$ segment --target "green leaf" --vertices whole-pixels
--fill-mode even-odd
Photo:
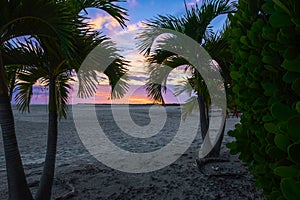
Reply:
[[[292,87],[293,91],[298,95],[300,96],[300,78],[297,79],[297,80],[293,82]],[[299,67],[300,69],[300,66]]]
[[[269,65],[264,65],[265,68],[269,71],[273,72],[277,72],[279,70],[277,69],[276,68],[276,67]]]
[[[282,12],[283,11],[289,15],[290,15],[290,11],[289,10],[280,0],[273,0],[273,1],[281,10],[282,8]]]
[[[283,49],[281,44],[274,42],[272,43],[270,43],[269,46],[272,50],[277,51],[281,51]]]
[[[299,52],[300,51],[296,48],[298,47],[293,46],[292,47],[288,47],[285,51],[284,54],[284,58],[289,60],[293,60],[294,59],[298,56]]]
[[[279,200],[281,200],[277,198],[281,196],[282,196],[282,192],[276,188],[272,189],[272,191],[270,195],[270,196],[267,197],[270,199]],[[286,200],[284,197],[283,200]]]
[[[295,25],[300,26],[300,18],[291,18],[291,20]]]
[[[265,39],[273,41],[276,41],[277,36],[276,33],[275,28],[273,28],[269,26],[265,27],[263,29],[262,37]]]
[[[285,81],[287,83],[292,84],[298,77],[299,79],[299,74],[298,74],[294,72],[288,72],[290,71],[286,72],[284,76],[283,77],[283,81]]]
[[[230,149],[230,154],[235,155],[239,153],[239,152],[236,142],[232,142],[227,144],[226,143],[226,147]]]
[[[262,9],[264,12],[269,14],[274,12],[274,8],[272,3],[268,2],[269,3],[265,3],[262,5]]]
[[[248,46],[247,36],[246,38],[246,36],[242,36],[240,39],[240,42],[245,45]]]
[[[281,66],[288,70],[293,72],[297,72],[300,73],[300,57],[299,55],[296,59],[290,60],[285,59]]]
[[[240,77],[241,76],[239,72],[237,71],[232,71],[230,74],[231,78],[234,80],[238,80]]]
[[[269,82],[266,82],[262,83],[262,85],[265,91],[264,93],[266,96],[270,96],[274,94],[277,90],[276,86],[273,84]]]
[[[289,146],[288,149],[288,155],[290,160],[297,164],[300,164],[300,158],[299,154],[300,150],[300,142],[296,142],[298,143],[295,143]]]
[[[275,124],[273,123],[266,123],[265,122],[264,127],[268,132],[272,133],[276,133],[277,128]]]
[[[262,122],[269,122],[273,120],[274,120],[272,116],[270,115],[265,115],[262,120],[264,121]]]
[[[272,27],[278,28],[287,27],[292,25],[294,24],[290,21],[290,17],[287,15],[283,13],[275,13],[273,14],[272,14],[269,20],[270,23]]]
[[[277,147],[273,145],[267,149],[266,148],[266,152],[269,156],[274,157],[274,155],[276,155],[276,159],[281,159],[286,158],[286,152],[285,152],[281,150]]]
[[[300,102],[299,100],[296,104],[296,109],[299,114],[300,112]]]
[[[299,200],[300,198],[300,182],[295,180],[291,178],[283,178],[281,182],[281,189],[283,194],[286,199],[291,200]]]
[[[292,139],[300,140],[300,116],[295,116],[297,117],[294,117],[289,120],[288,121],[288,133],[289,137],[294,138]]]
[[[271,106],[271,112],[273,116],[273,117],[281,121],[285,121],[292,117],[296,115],[297,113],[288,106],[281,103],[276,103]]]
[[[277,66],[275,65],[279,64],[280,60],[279,62],[278,58],[276,58],[273,56],[263,56],[263,57],[262,61],[267,64],[273,66]]]
[[[281,134],[277,134],[274,139],[274,142],[276,146],[280,149],[285,152],[287,152],[287,149],[290,144],[290,142],[287,136],[285,136]]]
[[[278,167],[274,169],[274,173],[279,176],[285,178],[291,178],[299,176],[300,169],[293,166],[282,166]]]
[[[280,31],[279,33],[278,31],[277,37],[277,41],[282,44],[286,44],[289,43],[290,39],[286,37],[282,31]]]
[[[281,193],[279,193],[276,197],[277,197],[276,200],[286,200],[283,196],[279,196],[279,195],[281,195]],[[279,197],[278,196],[279,196]]]

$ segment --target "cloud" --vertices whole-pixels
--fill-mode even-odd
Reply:
[[[192,1],[185,4],[189,7],[194,6],[197,4],[199,4],[200,0],[195,0],[197,1]]]
[[[134,75],[130,75],[127,77],[131,80],[133,80],[143,82],[146,80],[146,76],[143,77]]]
[[[89,23],[92,29],[97,30],[101,30],[105,28],[109,33],[110,34],[116,33],[117,31],[121,29],[120,24],[112,17],[108,15],[103,14],[99,14],[94,18],[90,19],[88,23]]]
[[[138,4],[137,0],[127,0],[128,3],[130,7],[134,7]]]

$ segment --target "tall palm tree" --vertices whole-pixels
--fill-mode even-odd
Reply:
[[[28,60],[27,66],[20,67],[16,72],[17,78],[13,79],[22,81],[15,85],[18,92],[16,99],[19,109],[24,111],[29,105],[32,94],[32,86],[39,80],[48,86],[49,90],[49,101],[48,106],[49,116],[48,131],[47,148],[44,168],[38,191],[36,195],[36,199],[50,199],[55,167],[56,152],[58,129],[57,131],[58,116],[66,116],[68,95],[70,88],[69,83],[75,71],[78,72],[80,85],[79,95],[84,96],[90,95],[96,90],[97,74],[94,70],[86,71],[82,74],[79,68],[85,57],[96,47],[102,46],[108,52],[107,56],[117,58],[108,67],[104,72],[110,78],[110,84],[114,87],[119,84],[118,90],[111,90],[114,92],[113,96],[122,96],[126,90],[126,68],[127,62],[117,54],[112,42],[108,41],[108,38],[100,37],[98,33],[90,31],[87,24],[82,21],[87,18],[76,15],[73,21],[77,20],[77,24],[74,24],[74,28],[72,38],[74,38],[72,50],[65,50],[62,45],[55,40],[43,37],[36,37],[35,41],[27,40],[23,43],[19,41],[12,46],[19,46],[19,56],[24,55],[23,60]],[[80,8],[74,7],[73,13],[78,12],[85,7],[82,6],[91,7],[86,1],[80,4]],[[101,1],[102,4],[92,4],[96,1],[91,1],[92,5],[99,7],[107,5],[107,1]],[[125,18],[118,18],[117,14],[116,16],[122,26]],[[121,8],[116,6],[114,14]],[[119,11],[123,14],[123,8]],[[102,62],[98,60],[98,66]],[[109,8],[110,13],[112,8]],[[97,70],[101,71],[101,68]]]
[[[49,88],[49,97],[48,108],[49,114],[47,147],[46,158],[38,192],[35,199],[49,199],[51,196],[51,190],[55,167],[56,148],[58,132],[57,127],[58,117],[66,117],[68,99],[71,88],[70,82],[74,82],[74,75],[78,71],[79,95],[87,97],[96,91],[97,71],[101,72],[102,68],[99,68],[94,71],[86,71],[83,73],[80,72],[80,65],[89,52],[97,46],[110,52],[110,56],[117,58],[103,72],[108,76],[110,85],[114,88],[118,82],[118,89],[114,90],[112,96],[122,96],[127,89],[126,78],[126,68],[127,63],[122,57],[117,54],[112,42],[104,37],[94,37],[98,34],[92,34],[81,38],[78,36],[76,47],[78,49],[77,56],[70,59],[64,54],[60,46],[53,45],[53,42],[45,44],[42,42],[37,43],[30,41],[26,41],[26,43],[20,44],[20,50],[29,60],[30,64],[24,67],[16,73],[18,82],[15,84],[16,96],[16,102],[20,110],[25,111],[29,106],[32,95],[33,85],[39,81]],[[101,64],[102,60],[98,60],[98,64]]]
[[[215,44],[222,48],[226,47],[226,38],[222,37],[216,33],[213,32],[211,25],[212,20],[221,15],[228,14],[234,12],[235,8],[230,0],[204,0],[199,8],[198,4],[188,9],[185,2],[186,13],[182,17],[178,17],[170,15],[164,16],[160,15],[154,19],[147,22],[145,31],[139,35],[140,42],[139,47],[140,51],[147,57],[147,61],[150,63],[148,69],[150,76],[146,84],[146,88],[150,97],[157,101],[164,103],[162,94],[166,89],[166,83],[168,75],[172,70],[181,66],[186,66],[186,70],[190,70],[192,77],[186,80],[193,88],[196,92],[200,115],[200,121],[202,137],[204,139],[208,130],[209,122],[208,112],[210,105],[210,98],[204,81],[199,72],[184,58],[169,51],[164,50],[163,43],[157,45],[156,49],[152,52],[149,50],[154,43],[153,39],[149,39],[148,35],[153,35],[154,30],[158,28],[168,29],[182,33],[190,37],[196,41],[206,49],[210,53],[212,58],[221,64],[221,68],[224,69],[227,65],[224,59],[225,57],[224,50],[215,48]],[[221,144],[224,132],[224,129],[221,136],[212,151],[206,157],[214,157],[219,155]],[[167,71],[163,68],[157,68],[156,65],[150,65],[152,63],[162,64],[169,67]],[[187,101],[186,105],[195,105],[192,101],[195,97]],[[228,70],[223,70],[223,77],[225,78],[230,77],[225,74]],[[163,41],[167,43],[168,38]],[[156,79],[161,76],[160,80]]]
[[[14,120],[8,92],[8,81],[5,66],[6,62],[3,58],[3,51],[5,44],[9,42],[14,38],[29,35],[41,35],[59,38],[59,40],[66,41],[69,39],[69,35],[72,31],[70,28],[69,11],[65,8],[59,8],[51,1],[44,1],[40,0],[36,1],[26,0],[1,0],[0,3],[0,123],[2,131],[6,165],[8,185],[8,191],[9,199],[32,199],[26,180],[19,151],[15,133]],[[19,58],[15,58],[16,61]]]
[[[115,5],[119,0],[101,0],[97,1],[85,0],[48,1],[39,0],[35,1],[27,0],[19,0],[9,1],[1,0],[0,3],[0,64],[0,110],[0,122],[2,130],[8,179],[9,199],[33,199],[28,188],[16,139],[14,127],[14,121],[11,108],[9,95],[9,85],[6,72],[7,68],[6,61],[3,59],[2,54],[5,44],[10,43],[13,38],[29,35],[39,38],[53,39],[65,50],[66,54],[70,54],[74,50],[73,43],[76,38],[72,38],[72,33],[76,27],[74,24],[78,20],[73,17],[83,17],[78,15],[79,11],[84,10],[90,7],[98,8],[104,10],[111,15],[123,26],[125,25],[126,15],[126,11],[120,7]],[[19,63],[15,62],[13,64],[24,64],[20,61]],[[17,70],[12,70],[13,74]],[[19,60],[16,56],[14,59]],[[10,88],[11,92],[13,87]],[[50,129],[55,130],[53,127]]]

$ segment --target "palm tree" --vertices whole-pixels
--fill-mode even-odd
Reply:
[[[163,50],[164,43],[159,44],[153,52],[149,51],[151,47],[155,42],[147,36],[153,34],[154,30],[158,28],[168,29],[182,33],[192,38],[205,48],[214,60],[220,62],[221,70],[225,79],[229,77],[225,68],[228,67],[229,60],[223,59],[228,57],[228,53],[224,54],[223,48],[227,46],[226,38],[220,34],[214,33],[210,25],[213,19],[221,15],[234,12],[235,8],[230,2],[230,0],[207,0],[202,3],[201,8],[197,4],[189,10],[186,5],[186,12],[184,16],[180,17],[176,17],[171,15],[165,16],[160,15],[154,19],[147,22],[145,31],[139,35],[140,44],[139,49],[147,57],[147,61],[150,63],[148,69],[150,76],[146,84],[146,88],[150,97],[157,101],[164,103],[162,94],[166,89],[166,84],[167,78],[172,69],[182,66],[186,66],[186,70],[189,70],[193,76],[185,81],[190,84],[196,92],[200,115],[200,121],[202,137],[204,139],[208,130],[209,122],[208,112],[210,107],[210,98],[204,81],[199,72],[184,58],[169,51]],[[224,132],[224,129],[221,136],[212,150],[206,157],[215,157],[219,155],[222,140]],[[158,68],[152,63],[162,64],[169,67],[166,71],[162,68]],[[186,102],[186,106],[195,105],[192,100],[196,98],[192,98]],[[166,38],[164,42],[165,44],[171,38]],[[178,94],[183,92],[179,90]],[[160,80],[156,79],[161,76]],[[189,112],[190,108],[185,111]]]
[[[59,43],[60,47],[63,48],[66,54],[70,54],[74,50],[73,43],[76,38],[72,38],[72,33],[75,28],[79,28],[73,25],[77,20],[74,16],[80,18],[79,11],[84,10],[89,7],[100,8],[110,14],[123,26],[125,25],[126,15],[126,11],[118,6],[113,4],[119,0],[95,1],[88,0],[60,1],[42,1],[20,0],[8,1],[2,0],[0,3],[0,55],[0,109],[0,123],[2,130],[7,170],[9,195],[9,199],[33,199],[28,188],[22,164],[15,134],[14,121],[8,91],[12,91],[13,87],[9,87],[6,71],[11,71],[13,76],[17,70],[7,70],[8,63],[3,59],[2,52],[6,44],[12,42],[13,38],[29,35],[39,38],[50,39],[54,39],[55,43]],[[12,62],[15,64],[25,64],[16,57],[13,58],[18,62]],[[51,81],[54,82],[52,76]],[[53,127],[50,129],[55,130]]]
[[[6,60],[3,59],[3,53],[5,45],[15,38],[28,35],[41,35],[59,38],[59,40],[67,41],[71,32],[69,24],[69,11],[65,8],[58,8],[52,1],[45,1],[17,0],[11,1],[1,0],[0,3],[0,112],[0,123],[2,131],[6,164],[8,187],[8,191],[9,199],[32,199],[32,197],[28,187],[24,172],[16,138],[14,124],[14,120],[9,96],[8,81],[6,71]],[[63,19],[67,21],[62,21]]]
[[[79,83],[79,95],[87,97],[91,95],[95,92],[96,88],[97,75],[96,71],[80,72],[80,65],[88,53],[97,46],[110,52],[111,56],[117,58],[103,72],[108,76],[111,87],[115,87],[118,82],[118,90],[111,90],[114,92],[113,96],[122,96],[127,89],[126,78],[126,68],[127,62],[120,56],[116,52],[108,38],[102,37],[94,37],[98,34],[93,34],[80,38],[78,37],[76,47],[78,50],[76,59],[68,59],[60,46],[52,45],[41,42],[37,43],[27,40],[25,44],[19,44],[21,53],[29,59],[30,65],[24,67],[16,73],[18,82],[15,84],[16,96],[16,102],[20,110],[25,111],[29,107],[33,85],[38,81],[49,88],[49,99],[48,108],[49,114],[47,147],[46,158],[38,192],[35,199],[49,199],[51,196],[51,190],[55,167],[56,148],[58,131],[57,129],[58,117],[66,117],[68,99],[71,88],[70,82],[74,82],[73,78],[76,72],[78,73]],[[99,64],[104,61],[98,60]],[[98,68],[99,72],[103,69]],[[114,52],[111,51],[113,48]]]
[[[95,70],[86,71],[84,72],[80,71],[80,65],[88,54],[96,47],[100,46],[108,52],[107,56],[117,58],[103,72],[110,78],[110,83],[114,88],[118,82],[118,89],[112,91],[114,92],[113,96],[122,96],[127,89],[125,72],[127,63],[122,57],[117,54],[112,42],[109,41],[108,38],[101,36],[96,32],[92,32],[87,28],[87,24],[81,20],[76,24],[77,28],[73,30],[72,38],[75,38],[72,51],[67,51],[58,43],[54,40],[42,37],[35,38],[36,41],[26,40],[23,43],[19,41],[12,46],[19,46],[19,56],[24,55],[23,60],[29,61],[26,67],[21,67],[15,74],[20,82],[15,85],[18,92],[16,99],[19,109],[24,111],[29,105],[32,94],[32,87],[38,80],[47,85],[49,89],[49,102],[48,106],[49,116],[48,130],[47,149],[43,173],[41,179],[38,191],[36,195],[36,199],[50,199],[54,174],[58,129],[57,131],[58,115],[66,117],[67,101],[70,88],[69,82],[74,74],[74,71],[78,73],[80,86],[79,96],[89,96],[96,90],[97,76]],[[78,20],[81,16],[77,16],[73,20]],[[121,26],[124,21],[120,21]],[[83,5],[89,7],[86,3]],[[99,61],[98,65],[102,63]],[[101,71],[101,68],[97,70]]]

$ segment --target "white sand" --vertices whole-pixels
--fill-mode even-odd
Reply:
[[[254,188],[253,184],[254,180],[244,165],[234,156],[230,155],[228,149],[223,146],[234,139],[226,135],[224,139],[221,157],[230,159],[230,162],[219,162],[206,164],[200,172],[195,166],[195,162],[201,142],[201,137],[199,133],[190,147],[176,162],[160,170],[148,173],[132,174],[118,171],[110,168],[101,163],[91,156],[81,143],[74,124],[71,112],[69,112],[68,119],[59,121],[59,138],[56,168],[56,173],[53,191],[53,199],[69,191],[64,182],[71,182],[76,190],[75,195],[70,199],[244,199],[262,199],[259,191]],[[47,123],[47,106],[32,106],[30,114],[22,114],[14,109],[18,141],[28,179],[33,193],[35,193],[42,169],[46,145]],[[120,129],[114,124],[108,106],[97,106],[97,116],[103,129],[110,139],[118,146],[129,151],[140,152],[150,152],[161,148],[170,142],[174,136],[176,129],[174,125],[180,118],[179,107],[168,107],[168,118],[162,134],[149,138],[136,138],[120,133]],[[150,122],[148,111],[149,106],[134,106],[131,110],[131,115],[137,125],[145,126]],[[0,199],[7,199],[7,188],[3,146],[2,141],[0,141]],[[226,131],[232,129],[239,120],[235,118],[227,118]]]

